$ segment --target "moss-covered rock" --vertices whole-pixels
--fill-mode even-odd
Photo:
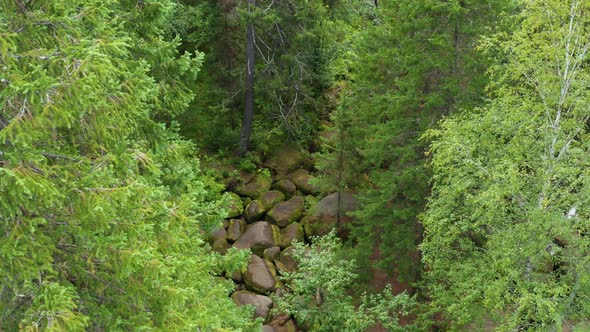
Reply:
[[[270,247],[272,248],[265,249],[263,253],[263,258],[268,260],[271,261],[278,259],[281,249],[280,247]]]
[[[260,200],[262,204],[266,210],[269,210],[277,204],[285,199],[285,194],[277,190],[272,190],[267,192],[266,192],[261,195]]]
[[[260,294],[267,294],[275,290],[278,284],[278,279],[274,265],[268,261],[254,254],[251,255],[247,266],[242,270],[242,276],[247,289]]]
[[[292,272],[296,270],[297,268],[297,264],[294,258],[293,257],[294,247],[291,246],[286,248],[280,253],[279,258],[278,260],[275,260],[275,264],[277,267],[281,272],[281,273],[288,272]]]
[[[261,173],[257,173],[251,180],[245,184],[237,186],[236,191],[240,196],[248,197],[252,199],[256,199],[260,197],[263,193],[269,191],[272,183],[272,179],[268,175]]]
[[[241,306],[246,305],[250,305],[254,306],[255,310],[255,315],[253,316],[263,318],[261,319],[266,320],[268,316],[273,303],[272,299],[270,297],[258,294],[249,291],[245,291],[237,291],[232,294],[231,297],[237,305]]]
[[[310,168],[313,166],[313,162],[308,152],[302,149],[295,144],[287,144],[281,146],[281,148],[272,152],[265,162],[266,166],[274,170],[278,178],[280,178],[300,168]]]
[[[229,248],[230,246],[226,239],[224,238],[222,238],[217,240],[213,243],[212,248],[215,252],[217,252],[221,254],[225,254]]]
[[[306,216],[301,221],[304,227],[306,237],[317,236],[322,236],[328,234],[332,228],[337,228],[340,236],[344,238],[347,233],[347,225],[354,219],[346,214],[358,209],[358,201],[352,192],[344,192],[340,194],[334,193],[329,195],[321,200],[308,211]]]
[[[279,244],[281,248],[285,248],[291,246],[292,242],[295,241],[302,242],[304,239],[304,230],[302,225],[296,222],[293,222],[281,230],[281,240]]]
[[[240,196],[235,193],[231,192],[227,192],[229,193],[226,193],[228,203],[227,208],[227,213],[226,218],[235,218],[239,216],[243,213],[243,204],[241,199]]]
[[[207,235],[206,240],[211,244],[212,244],[216,241],[220,240],[221,239],[225,239],[226,237],[226,229],[223,227],[221,227],[217,229],[208,234]]]
[[[263,217],[267,210],[264,206],[262,202],[259,200],[252,200],[247,206],[245,210],[244,216],[247,222],[252,223],[250,222],[259,221]]]
[[[298,221],[301,217],[303,213],[304,205],[304,198],[300,196],[295,196],[288,201],[279,203],[274,206],[267,214],[266,220],[281,227],[284,227],[290,224],[290,223]]]
[[[296,326],[293,320],[289,319],[282,325],[279,324],[275,322],[268,324],[263,326],[262,332],[296,332],[298,331]]]
[[[228,223],[226,238],[229,241],[234,242],[244,233],[245,229],[245,223],[243,220],[239,219],[231,219]]]
[[[251,249],[255,253],[262,256],[265,249],[279,245],[280,239],[280,229],[276,226],[264,221],[259,222],[256,222],[247,226],[245,231],[238,239],[233,246],[239,249]]]
[[[317,186],[312,182],[316,179],[310,175],[309,171],[303,169],[299,169],[288,176],[291,181],[302,193],[307,194],[318,194],[319,190]]]
[[[280,191],[286,195],[286,197],[290,197],[294,195],[297,189],[295,185],[292,181],[287,179],[284,179],[279,181],[272,186],[272,188]]]

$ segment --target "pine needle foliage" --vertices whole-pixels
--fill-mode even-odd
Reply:
[[[178,41],[163,34],[174,7],[173,1],[56,0],[18,1],[1,0],[0,5],[0,292],[0,330],[55,331],[109,330],[224,331],[248,329],[250,311],[237,308],[228,298],[229,286],[214,275],[238,268],[245,258],[238,254],[221,257],[213,254],[203,240],[203,232],[219,225],[223,211],[219,187],[201,172],[192,144],[180,139],[174,131],[152,119],[159,114],[173,115],[182,112],[193,96],[182,82],[195,79],[202,58],[199,53],[177,54]]]

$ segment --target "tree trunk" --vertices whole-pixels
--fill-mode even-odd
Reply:
[[[255,31],[254,22],[250,19],[247,26],[246,55],[247,60],[246,75],[245,98],[243,119],[238,153],[240,156],[245,154],[248,150],[254,114],[254,81],[255,59],[255,48],[254,44],[255,40]],[[255,0],[248,0],[248,7],[250,14],[255,6]]]

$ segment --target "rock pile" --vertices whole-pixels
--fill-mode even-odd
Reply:
[[[262,172],[233,181],[236,185],[230,195],[228,218],[225,223],[225,227],[213,233],[210,238],[214,250],[224,254],[230,247],[251,250],[252,254],[247,264],[242,271],[236,271],[230,276],[236,284],[236,290],[231,297],[238,305],[251,305],[255,307],[255,316],[263,319],[265,323],[263,331],[286,332],[298,331],[294,320],[284,315],[271,315],[273,302],[270,295],[279,293],[283,285],[278,277],[296,269],[296,264],[290,255],[293,241],[303,241],[317,235],[325,235],[332,227],[343,231],[345,224],[352,220],[345,213],[354,210],[358,203],[352,193],[335,193],[327,196],[306,211],[304,195],[318,195],[319,191],[309,170],[300,167],[312,168],[312,163],[305,157],[283,152],[271,158],[265,164],[273,173],[275,177],[270,177]]]

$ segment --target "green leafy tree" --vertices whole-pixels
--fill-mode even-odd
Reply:
[[[437,309],[445,313],[453,330],[470,323],[475,325],[496,322],[498,330],[565,331],[590,316],[589,296],[590,290],[588,241],[590,179],[587,170],[590,165],[588,127],[590,117],[588,55],[590,34],[589,5],[586,1],[527,0],[521,3],[521,13],[509,19],[517,27],[513,35],[501,34],[483,40],[482,47],[497,58],[489,88],[491,99],[485,107],[445,120],[441,129],[430,132],[435,141],[432,146],[433,193],[423,218],[426,237],[422,246],[423,258],[429,269],[427,280],[429,290]]]
[[[177,54],[178,40],[165,37],[175,4],[171,1],[57,0],[19,1],[1,0],[0,5],[0,234],[0,329],[9,331],[156,330],[188,330],[219,331],[256,329],[247,309],[238,309],[227,296],[231,287],[214,276],[238,268],[244,260],[243,254],[215,255],[203,241],[203,234],[220,223],[223,211],[219,187],[202,173],[192,145],[152,118],[179,114],[190,103],[192,95],[184,83],[194,80],[201,62],[200,53]]]
[[[293,257],[298,264],[297,272],[287,273],[284,279],[289,287],[284,294],[276,298],[275,303],[279,312],[286,312],[293,315],[299,324],[312,331],[363,331],[380,321],[389,331],[404,331],[398,321],[399,315],[406,314],[414,301],[405,293],[396,296],[392,295],[390,288],[386,288],[381,294],[363,295],[361,305],[356,307],[351,296],[347,295],[347,291],[351,289],[357,276],[354,272],[355,268],[355,260],[347,260],[339,256],[342,247],[334,232],[325,236],[315,238],[311,247],[299,242],[294,245]]]
[[[359,254],[366,259],[378,247],[382,253],[381,267],[392,273],[395,268],[407,281],[418,277],[420,267],[417,263],[416,246],[421,240],[421,229],[416,216],[423,211],[429,191],[429,172],[425,167],[427,142],[419,139],[425,131],[435,126],[441,117],[480,103],[486,82],[485,73],[489,61],[474,49],[479,36],[498,28],[497,19],[509,1],[451,1],[430,0],[408,1],[396,0],[379,2],[372,23],[357,34],[354,40],[355,59],[350,76],[350,83],[342,91],[342,103],[333,118],[336,123],[333,146],[335,153],[330,154],[323,167],[331,179],[338,179],[338,188],[353,187],[359,191],[362,207],[357,214],[359,221],[353,229],[353,238],[358,241]]]

